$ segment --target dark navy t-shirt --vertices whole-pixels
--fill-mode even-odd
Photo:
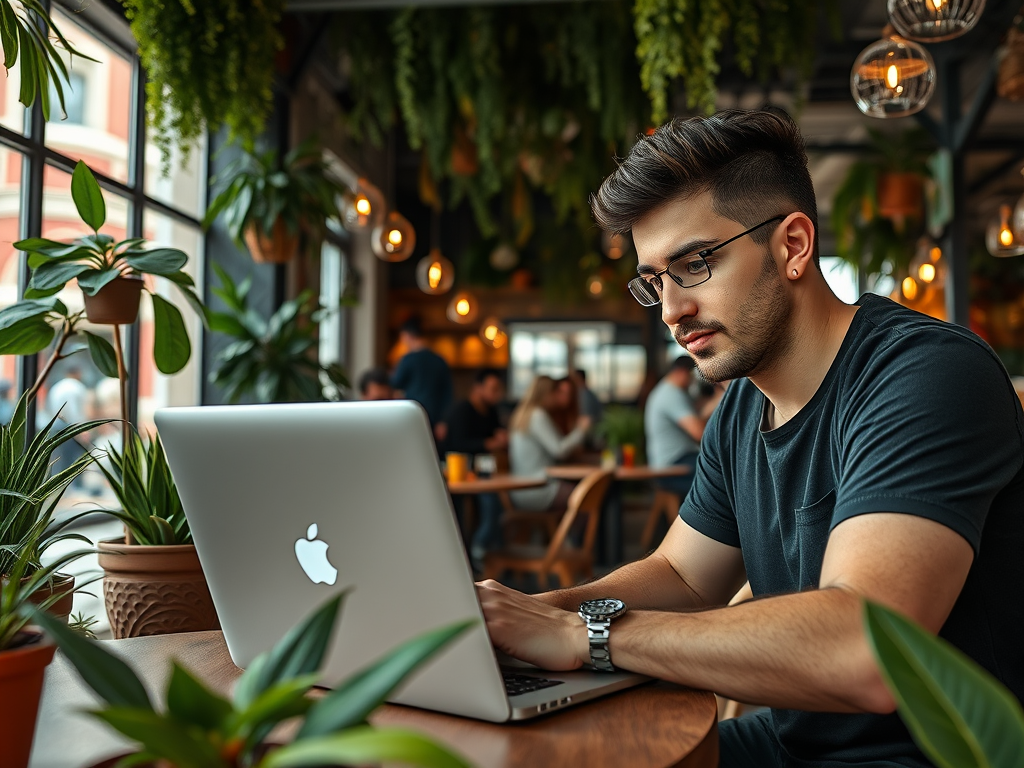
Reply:
[[[441,421],[450,406],[452,398],[452,381],[450,369],[445,360],[431,350],[425,348],[405,354],[400,360],[392,376],[391,383],[393,387],[403,391],[406,398],[419,402],[427,412],[431,425],[436,424]]]
[[[705,431],[694,482],[679,514],[691,527],[720,542],[740,548],[754,596],[799,592],[817,587],[830,530],[853,516],[880,512],[913,514],[942,523],[966,538],[976,555],[964,586],[940,634],[1001,680],[1020,700],[1024,695],[1024,603],[1018,593],[1024,581],[1024,415],[1007,373],[991,348],[968,330],[927,317],[878,296],[864,295],[840,350],[814,397],[793,419],[773,431],[764,431],[766,398],[747,378],[731,384]],[[897,715],[839,714],[772,709],[772,722],[781,745],[796,766],[828,764],[829,759],[849,764],[928,766]]]

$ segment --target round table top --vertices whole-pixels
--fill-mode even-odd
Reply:
[[[615,467],[614,479],[622,481],[643,480],[681,476],[689,474],[691,470],[687,465],[675,465],[667,467],[651,467],[647,465],[637,465],[630,467],[620,465]],[[552,478],[574,481],[582,479],[599,467],[595,465],[579,464],[572,464],[568,465],[553,465],[546,470],[548,476]]]
[[[493,493],[501,491],[513,491],[541,487],[549,481],[546,477],[529,477],[506,474],[500,474],[484,478],[477,478],[456,482],[448,482],[448,488],[450,493],[454,495],[463,494],[472,494]]]
[[[377,726],[402,726],[428,735],[465,757],[475,768],[541,768],[577,765],[589,768],[663,768],[674,765],[713,768],[718,763],[717,712],[713,694],[664,683],[650,683],[526,722],[494,724],[404,706],[384,705],[369,718]],[[59,651],[46,673],[30,768],[83,768],[109,756],[129,751],[129,743],[83,711],[95,706],[95,699]],[[164,691],[174,658],[214,691],[227,696],[241,671],[232,663],[220,630],[107,641],[103,644],[127,661],[150,691]],[[279,738],[287,739],[287,728]]]

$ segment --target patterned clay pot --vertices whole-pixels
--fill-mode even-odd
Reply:
[[[0,703],[0,757],[5,768],[24,768],[28,766],[45,669],[53,658],[56,647],[40,633],[30,629],[33,639],[27,644],[11,650],[0,651]]]
[[[29,599],[34,605],[39,605],[55,593],[59,595],[58,599],[49,606],[48,613],[66,623],[72,610],[74,596],[75,576],[58,573],[49,587],[45,586],[39,588]]]
[[[107,284],[92,297],[83,293],[86,316],[91,323],[113,325],[130,325],[137,319],[141,294],[144,283],[142,277],[119,277]]]
[[[283,219],[279,218],[275,221],[270,238],[265,234],[262,229],[254,224],[250,224],[243,230],[243,239],[255,263],[271,263],[278,264],[290,262],[297,254],[299,245],[299,235],[290,233]]]
[[[99,564],[104,569],[103,590],[108,619],[115,639],[163,634],[219,629],[220,625],[194,545],[175,545],[157,546],[125,545],[123,539],[99,542]]]

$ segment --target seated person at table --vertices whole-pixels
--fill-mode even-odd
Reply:
[[[721,395],[714,396],[703,406],[706,410],[699,408],[687,390],[693,381],[694,359],[682,354],[674,360],[666,374],[650,393],[645,403],[644,418],[646,446],[649,466],[658,468],[680,465],[686,466],[692,471],[687,475],[657,479],[657,485],[684,498],[692,483],[700,442],[709,416]]]
[[[508,433],[501,423],[498,407],[504,398],[505,391],[501,374],[493,369],[483,369],[476,373],[468,398],[455,404],[446,417],[447,433],[444,443],[445,450],[475,455],[504,451],[508,445]],[[501,502],[496,494],[479,494],[476,501],[478,516],[477,526],[472,539],[470,553],[474,563],[481,563],[489,550],[498,549],[503,545],[500,521],[502,510]],[[460,503],[462,498],[457,497],[455,502]]]
[[[819,266],[816,205],[802,137],[795,123],[782,112],[729,110],[712,116],[672,120],[638,142],[592,200],[596,220],[608,232],[632,232],[640,266],[629,290],[645,306],[661,305],[662,318],[710,382],[733,380],[705,430],[693,485],[668,535],[653,554],[584,586],[528,597],[488,580],[477,587],[492,640],[504,652],[549,669],[573,669],[610,654],[610,665],[769,707],[719,724],[721,767],[901,766],[921,768],[931,765],[912,740],[869,648],[862,617],[862,600],[883,603],[945,638],[1004,683],[1019,700],[1024,694],[1024,605],[1016,594],[1024,578],[1024,414],[1005,370],[992,349],[966,328],[932,319],[873,294],[847,306],[832,293]],[[618,597],[628,608],[606,631],[588,628],[577,613],[582,600]],[[726,605],[748,579],[754,599]]]
[[[387,371],[381,367],[368,369],[359,377],[358,386],[361,400],[368,401],[390,400],[394,399],[395,393],[391,386]]]
[[[543,477],[547,468],[564,459],[583,443],[590,426],[590,418],[584,415],[578,417],[572,430],[567,434],[560,433],[551,416],[551,410],[564,407],[564,402],[558,391],[554,380],[544,375],[535,378],[523,399],[510,418],[509,457],[511,473],[519,475]],[[511,499],[517,508],[533,511],[540,511],[564,509],[574,484],[552,478],[547,484],[539,488],[510,492]]]

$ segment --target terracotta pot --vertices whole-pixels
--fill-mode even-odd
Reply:
[[[1007,53],[1000,63],[997,78],[996,91],[1000,97],[1018,101],[1024,100],[1024,32],[1012,26],[1007,33],[1006,42]]]
[[[163,634],[220,629],[213,603],[194,545],[173,545],[159,546],[125,545],[123,539],[99,542],[99,565],[104,569],[103,590],[108,619],[115,639]]]
[[[290,262],[297,254],[299,245],[299,235],[290,233],[283,219],[279,218],[275,222],[270,238],[265,234],[262,229],[255,224],[248,224],[243,233],[243,238],[254,261],[258,263],[273,263],[277,264]]]
[[[910,172],[906,173],[879,173],[877,184],[877,195],[879,214],[887,218],[902,217],[920,218],[923,214],[923,201],[924,179],[918,174]]]
[[[83,293],[86,316],[91,323],[113,325],[130,325],[137,319],[141,294],[144,283],[142,277],[118,277],[102,288],[93,297]]]
[[[55,646],[38,631],[30,630],[34,637],[32,643],[10,650],[0,651],[0,720],[0,751],[4,768],[24,768],[28,765],[43,682],[45,668],[53,658]]]
[[[54,593],[61,595],[49,608],[47,612],[53,616],[67,623],[73,605],[75,582],[75,577],[71,575],[58,573],[49,588],[45,586],[41,587],[37,592],[30,596],[29,601],[36,605],[40,605]]]

